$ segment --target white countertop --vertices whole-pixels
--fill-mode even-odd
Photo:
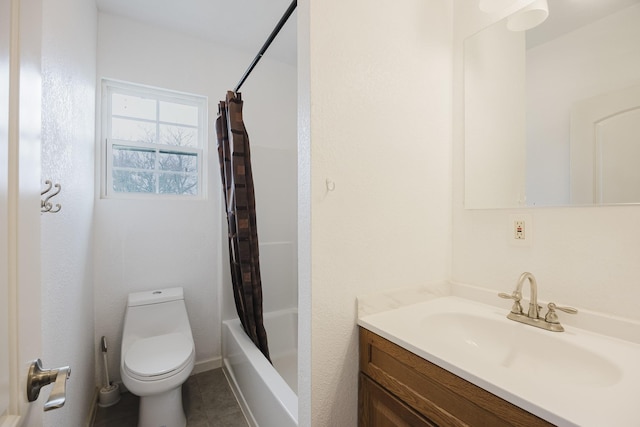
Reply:
[[[622,339],[593,332],[565,324],[565,332],[551,332],[506,319],[509,308],[503,308],[455,296],[445,296],[439,291],[424,298],[420,302],[376,312],[360,310],[359,325],[482,388],[558,426],[640,426],[640,344]],[[623,328],[626,335],[637,336],[638,323],[631,322]],[[623,320],[615,319],[615,325]],[[595,317],[590,312],[587,317]]]

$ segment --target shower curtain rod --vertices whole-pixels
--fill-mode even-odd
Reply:
[[[262,47],[259,52],[253,60],[235,88],[233,92],[237,93],[243,84],[257,64],[271,44],[290,16],[296,8],[297,4],[297,0],[293,0],[292,2],[272,32],[267,40]]]

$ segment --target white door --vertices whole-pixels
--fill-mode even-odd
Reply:
[[[571,117],[571,166],[570,170],[571,184],[571,204],[604,204],[637,203],[640,199],[640,170],[637,166],[637,160],[640,153],[640,84],[577,102],[572,106]]]
[[[42,402],[29,404],[26,395],[26,379],[30,363],[41,354],[40,279],[40,148],[41,82],[40,76],[41,0],[0,0],[0,373],[0,427],[15,426],[36,427],[42,425]]]
[[[638,159],[640,159],[640,98],[639,105],[633,109],[621,111],[600,121],[596,127],[595,137],[596,141],[595,188],[597,203],[601,204],[620,203],[638,203],[640,199],[640,168],[638,168]]]
[[[2,421],[6,419],[10,402],[9,395],[9,306],[8,302],[9,294],[8,261],[8,134],[9,66],[8,62],[9,50],[9,17],[10,5],[8,0],[0,0],[0,144],[0,270],[1,274],[0,279],[0,426],[4,425]]]
[[[8,0],[0,0],[0,130],[0,270],[1,274],[0,279],[0,425],[4,425],[2,421],[6,418],[9,406],[9,306],[8,302],[9,294],[8,260],[8,120],[9,79],[8,72],[9,30],[8,26],[10,9]]]

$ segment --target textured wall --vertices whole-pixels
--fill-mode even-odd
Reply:
[[[222,218],[219,172],[214,128],[218,103],[237,82],[255,54],[235,51],[192,37],[100,12],[98,44],[98,78],[106,77],[209,96],[209,136],[207,200],[195,201],[181,201],[96,199],[95,240],[96,339],[105,334],[114,350],[110,364],[113,378],[119,379],[119,352],[123,318],[127,293],[160,287],[183,286],[196,347],[196,363],[204,363],[204,368],[218,365],[221,352],[220,338],[222,313],[233,313],[233,302],[220,289],[228,283],[221,255],[227,251],[225,223]],[[262,182],[272,173],[277,180],[284,179],[282,174],[295,177],[295,171],[286,171],[276,165],[284,159],[295,155],[288,152],[295,146],[296,77],[295,67],[274,61],[265,56],[243,87],[244,113],[254,152],[254,164],[262,158],[277,166],[267,171],[256,167],[256,180],[273,195],[267,200],[275,205],[261,204],[278,215],[278,196],[283,189]],[[280,242],[269,249],[261,248],[264,258],[277,257],[279,253],[291,253],[296,248],[286,248],[295,238],[274,237],[274,229],[295,229],[295,222],[271,225],[267,219],[258,218],[261,243]],[[280,277],[287,268],[292,271],[296,259],[288,259],[288,268],[277,264],[263,273],[267,277]],[[291,288],[288,295],[296,296],[291,279],[287,284]],[[277,297],[281,289],[274,289]],[[270,148],[261,151],[258,146]],[[285,189],[286,194],[295,190]]]
[[[62,191],[52,202],[62,204],[61,213],[41,215],[43,353],[42,358],[46,367],[71,366],[72,373],[67,390],[67,402],[63,409],[44,413],[44,426],[84,426],[94,395],[94,297],[92,266],[92,227],[94,196],[94,164],[95,84],[97,13],[95,3],[79,0],[63,0],[55,3],[43,1],[42,74],[43,81],[42,146],[42,180],[50,179],[62,185]]]
[[[302,193],[301,211],[310,214],[309,231],[301,230],[300,334],[311,332],[310,349],[301,350],[301,425],[328,426],[352,426],[357,424],[357,359],[356,296],[387,289],[446,280],[448,272],[450,229],[451,71],[451,12],[449,2],[441,0],[377,1],[354,1],[324,0],[308,2],[298,11],[302,28],[298,42],[305,65],[301,63],[300,86],[309,88],[310,99],[301,91],[301,126],[310,126],[310,133],[301,130],[301,184],[311,189],[310,199]],[[327,179],[336,185],[332,192],[326,188]],[[308,339],[300,340],[301,346],[307,345]]]

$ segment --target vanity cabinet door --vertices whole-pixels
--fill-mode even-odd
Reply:
[[[549,427],[553,425],[432,363],[401,347],[363,328],[360,328],[360,374],[392,396],[399,402],[435,425],[451,427]],[[392,411],[392,405],[385,401],[377,408],[368,412]],[[415,424],[394,424],[390,420],[391,424],[360,424],[361,427],[373,425],[390,426]]]
[[[438,427],[430,422],[399,400],[385,390],[365,375],[360,372],[359,379],[359,396],[358,423],[359,427]]]

